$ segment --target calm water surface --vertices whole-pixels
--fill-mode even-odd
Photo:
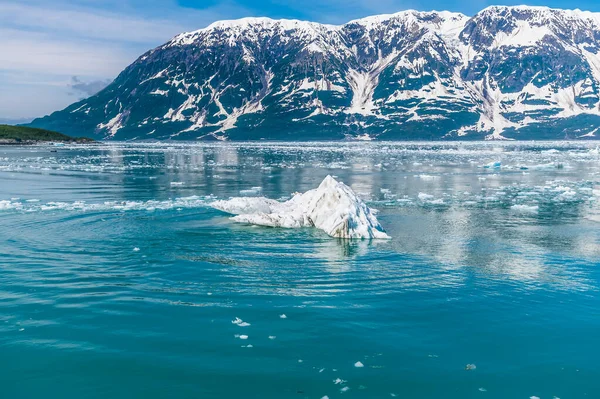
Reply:
[[[115,144],[79,147],[0,147],[0,385],[5,398],[391,398],[599,398],[600,392],[600,153],[595,144],[567,143],[394,144],[390,143],[226,144]],[[261,195],[277,199],[316,187],[327,174],[339,177],[379,212],[379,221],[393,238],[389,241],[339,241],[312,229],[286,230],[239,225],[208,205],[215,199]]]

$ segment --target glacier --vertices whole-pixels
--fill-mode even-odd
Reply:
[[[354,192],[350,187],[328,175],[316,189],[294,195],[289,201],[282,202],[262,197],[238,197],[227,200],[217,200],[210,205],[214,208],[235,215],[232,219],[237,222],[270,227],[297,228],[304,227],[315,227],[322,230],[332,237],[347,239],[390,239],[379,223],[375,215],[375,211],[369,208]]]

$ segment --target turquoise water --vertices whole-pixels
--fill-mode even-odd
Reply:
[[[0,147],[0,385],[5,398],[324,398],[600,398],[600,293],[600,155],[594,144],[566,143],[393,144],[389,143],[237,144],[116,144],[81,147]],[[209,207],[211,200],[258,194],[277,199],[316,187],[328,173],[337,176],[380,212],[378,218],[393,240],[341,242],[312,229],[284,230],[234,224],[226,215]]]

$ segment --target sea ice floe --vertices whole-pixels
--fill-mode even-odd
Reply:
[[[354,367],[359,368],[365,367],[364,366],[364,364],[362,362],[358,361],[354,364]]]
[[[290,201],[282,202],[260,197],[248,198],[233,198],[229,200],[216,201],[211,204],[214,208],[235,215],[232,219],[237,222],[272,227],[297,228],[302,227],[317,227],[333,237],[352,239],[366,238],[385,239],[389,238],[379,223],[373,211],[346,185],[336,181],[332,176],[327,176],[317,188],[302,194],[296,194]]]
[[[247,340],[248,339],[248,335],[239,335],[239,339],[243,340]]]
[[[284,314],[281,314],[279,317],[282,319],[286,319],[288,317]]]

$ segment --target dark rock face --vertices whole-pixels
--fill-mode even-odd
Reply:
[[[71,134],[118,140],[137,139],[324,140],[347,138],[405,140],[507,138],[533,139],[594,138],[600,126],[600,14],[531,7],[490,7],[472,17],[446,12],[405,12],[356,20],[341,26],[330,26],[307,22],[258,18],[219,22],[199,31],[181,34],[166,44],[148,52],[127,68],[103,91],[52,115],[35,120],[31,125]]]

